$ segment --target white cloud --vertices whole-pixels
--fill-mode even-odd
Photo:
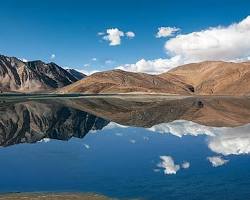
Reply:
[[[135,33],[131,31],[127,31],[129,32],[126,32],[126,36],[131,39],[135,37]]]
[[[56,55],[55,54],[51,54],[50,59],[55,59],[56,57]]]
[[[227,156],[228,155],[232,155],[249,154],[250,152],[250,124],[244,126],[232,128],[215,128],[216,136],[214,137],[210,137],[208,141],[208,146],[213,152]]]
[[[128,126],[126,126],[113,122],[111,122],[103,128],[103,130],[106,129],[122,128],[128,128]]]
[[[184,64],[180,56],[175,56],[169,59],[163,59],[161,58],[153,60],[148,60],[142,59],[138,61],[134,64],[127,64],[116,67],[118,69],[124,70],[127,71],[139,72],[153,74],[157,74],[168,71],[169,70],[182,64]]]
[[[184,169],[188,169],[190,167],[190,163],[185,161],[186,162],[182,163],[181,167]]]
[[[158,31],[156,35],[156,38],[167,37],[173,36],[173,35],[181,29],[174,27],[160,27],[159,26]]]
[[[223,159],[221,156],[214,156],[212,157],[207,157],[207,158],[212,165],[214,167],[218,167],[223,165],[227,163],[228,162],[230,161],[228,160]]]
[[[180,137],[187,135],[195,136],[202,135],[214,136],[214,132],[213,128],[201,125],[198,124],[190,121],[182,120],[178,120],[168,123],[163,123],[156,125],[155,125],[150,128],[147,129],[154,132],[162,133],[163,134],[168,133],[166,134],[171,134],[175,136]]]
[[[224,155],[224,156],[231,155],[250,154],[250,124],[242,126],[236,127],[210,127],[198,124],[190,121],[182,120],[178,120],[168,123],[164,123],[152,126],[152,127],[147,129],[150,131],[155,132],[163,134],[171,134],[178,137],[182,137],[186,135],[195,136],[201,135],[208,136],[208,146],[210,150],[216,153]]]
[[[250,60],[250,15],[238,23],[235,23],[225,27],[220,26],[207,28],[207,29],[186,34],[181,34],[174,37],[165,42],[165,50],[169,58],[161,58],[150,60],[141,59],[134,64],[126,64],[117,67],[120,69],[136,72],[144,72],[153,74],[157,74],[165,72],[177,66],[193,62],[198,62],[208,60],[216,60],[231,61],[240,62]],[[159,32],[159,37],[163,34],[163,30],[161,35]]]
[[[99,70],[94,70],[82,69],[78,69],[76,70],[88,76],[95,73],[100,72]],[[88,63],[87,63],[83,65],[85,68],[89,68],[92,66]]]
[[[100,36],[105,35],[105,33],[103,32],[98,32],[97,35]]]
[[[93,61],[97,61],[97,58],[93,57],[95,58],[90,59]]]
[[[132,139],[128,140],[131,142],[129,143],[135,144],[136,142],[136,140]]]
[[[86,149],[90,149],[90,145],[86,144],[84,144],[84,146]]]
[[[42,142],[47,143],[51,141],[51,139],[49,138],[44,138],[39,141],[37,142]]]
[[[167,174],[176,174],[178,170],[179,172],[180,168],[180,165],[176,165],[174,162],[173,158],[170,156],[160,156],[161,161],[162,160],[158,165],[158,167],[164,168],[164,173]]]
[[[124,135],[121,133],[115,133],[115,135],[120,137]]]
[[[120,45],[121,43],[121,37],[125,36],[124,35],[124,32],[119,30],[118,28],[110,28],[112,29],[107,29],[106,33],[108,34],[104,36],[103,35],[103,39],[108,41],[110,42],[109,45],[112,46]]]
[[[28,60],[24,58],[20,59],[24,62],[28,62]]]
[[[155,172],[159,172],[160,170],[161,169],[156,169],[158,168],[152,170]]]
[[[105,60],[105,64],[107,65],[114,64],[116,62],[113,60],[107,59],[109,60]]]
[[[109,41],[109,45],[112,46],[116,46],[121,44],[121,38],[125,36],[126,36],[126,37],[131,39],[135,37],[135,33],[131,31],[129,31],[125,33],[117,28],[111,28],[106,30],[106,34],[100,34],[100,33],[97,35],[105,35],[102,38],[107,41]]]
[[[143,140],[148,141],[149,141],[149,137],[145,136],[144,135]]]
[[[80,72],[87,75],[88,76],[95,73],[96,73],[101,71],[95,70],[77,70]]]
[[[226,27],[218,26],[209,28],[205,30],[194,32],[187,34],[182,34],[175,37],[167,41],[165,45],[165,48],[168,54],[176,56],[177,55],[181,56],[184,62],[197,62],[207,60],[224,60],[226,61],[231,60],[235,60],[243,58],[250,56],[250,15],[239,23],[235,23]]]
[[[88,63],[84,64],[84,67],[90,67],[90,65],[91,64]]]

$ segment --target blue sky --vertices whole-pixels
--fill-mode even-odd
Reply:
[[[128,63],[135,63],[141,59],[149,60],[162,58],[163,59],[173,56],[165,53],[164,43],[170,38],[156,38],[155,36],[159,27],[176,27],[181,29],[178,34],[187,34],[196,31],[206,30],[210,27],[227,26],[235,22],[238,22],[250,15],[250,1],[246,0],[223,0],[219,1],[211,0],[204,1],[196,0],[183,1],[177,0],[173,1],[163,0],[132,0],[107,0],[103,1],[99,0],[43,0],[39,1],[29,0],[10,0],[6,1],[1,1],[0,24],[1,29],[0,34],[0,54],[22,58],[30,60],[40,59],[48,62],[52,61],[64,66],[72,67],[88,71],[95,70],[104,70]],[[110,46],[108,41],[102,39],[103,36],[99,36],[98,32],[104,32],[110,28],[117,28],[125,33],[127,31],[132,31],[136,34],[132,40],[122,36],[121,45]],[[51,59],[51,54],[55,54],[55,58]],[[92,58],[97,58],[97,61],[92,61]],[[113,60],[105,63],[108,60]]]

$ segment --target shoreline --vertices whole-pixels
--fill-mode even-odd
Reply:
[[[19,192],[17,193],[5,193],[1,194],[0,192],[0,200],[19,200],[23,199],[30,200],[43,200],[47,199],[54,200],[108,200],[113,199],[115,198],[110,198],[106,196],[100,194],[90,193],[73,193],[65,192],[59,193],[41,192],[31,192],[33,193],[25,192]]]
[[[145,97],[158,98],[160,97],[172,99],[189,98],[211,98],[215,97],[216,98],[220,97],[221,98],[250,98],[250,96],[245,96],[225,95],[181,95],[177,94],[159,93],[97,93],[88,94],[84,93],[73,93],[65,94],[45,93],[4,93],[0,94],[0,99],[11,98],[25,98],[29,99],[42,98],[127,98],[125,97],[132,98],[147,98]]]

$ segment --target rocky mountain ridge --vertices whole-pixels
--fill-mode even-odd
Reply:
[[[43,92],[47,93],[54,92],[61,94],[77,93],[94,94],[141,93],[162,93],[168,95],[219,95],[246,96],[250,95],[250,62],[235,63],[231,62],[215,61],[208,61],[197,63],[193,63],[177,67],[165,73],[157,75],[153,75],[142,73],[129,72],[116,69],[108,71],[100,72],[87,76],[73,69],[64,69],[54,63],[45,63],[41,61],[34,61],[24,62],[14,57],[8,57],[0,55],[0,92],[11,92],[36,93]]]
[[[1,92],[45,92],[52,91],[58,88],[74,83],[80,79],[80,71],[76,77],[76,73],[74,70],[74,74],[64,69],[53,62],[49,63],[45,63],[39,60],[25,62],[18,59],[14,57],[9,57],[0,55],[0,88]],[[82,74],[83,78],[85,76]]]

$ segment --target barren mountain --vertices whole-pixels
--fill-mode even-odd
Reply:
[[[182,95],[239,95],[241,96],[250,94],[250,62],[235,63],[231,62],[213,61],[209,61],[198,63],[194,63],[181,66],[159,75],[153,75],[142,73],[136,73],[119,70],[114,70],[96,73],[87,77],[83,74],[75,70],[71,69],[66,70],[54,63],[45,63],[41,61],[36,61],[24,62],[14,57],[0,56],[0,91],[7,92],[53,92],[57,89],[57,93],[89,93],[87,94],[95,93],[158,93]]]
[[[166,73],[161,74],[160,77],[164,77],[168,78],[169,75],[173,75],[184,82],[193,86],[194,90],[194,94],[201,95],[250,95],[250,62],[237,63],[217,61],[207,61],[205,62],[189,64],[182,66],[176,68]]]
[[[86,75],[74,69],[66,69],[66,71],[67,71],[77,79],[80,80],[86,77]]]
[[[192,86],[191,86],[172,76],[168,78],[164,77],[164,78],[158,76],[142,73],[138,73],[128,72],[120,70],[113,70],[109,71],[96,73],[66,87],[59,89],[59,93],[118,93],[139,92],[158,93],[181,94],[191,94],[192,90]]]
[[[237,63],[216,61],[206,61],[208,62],[194,63],[178,67],[168,72],[158,75],[151,75],[143,73],[135,73],[117,70],[96,73],[86,78],[68,86],[60,89],[58,93],[117,93],[140,92],[159,93],[189,95],[187,94],[202,95],[250,95],[250,62]]]
[[[65,86],[77,81],[79,78],[74,71],[74,74],[65,70],[56,64],[54,63],[49,63],[47,64],[41,61],[36,61],[24,62],[14,57],[8,57],[0,55],[0,90],[4,92],[37,92],[54,90],[54,89]]]

